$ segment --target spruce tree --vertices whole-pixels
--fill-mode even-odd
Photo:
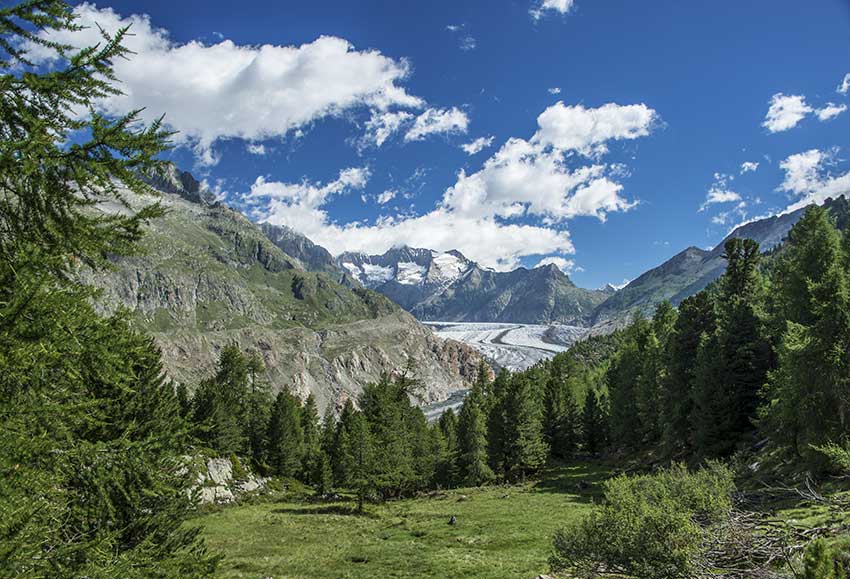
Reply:
[[[508,426],[507,406],[508,394],[511,382],[511,373],[506,369],[502,369],[492,384],[491,389],[490,401],[487,405],[487,433],[489,462],[492,470],[503,478],[506,471],[506,457],[507,443],[506,439]]]
[[[545,441],[543,437],[540,405],[534,396],[534,389],[530,379],[522,373],[511,377],[504,403],[504,473],[507,480],[519,480],[540,471],[545,463],[548,451]]]
[[[363,413],[355,411],[345,416],[345,421],[341,423],[339,446],[340,446],[340,458],[346,474],[345,485],[355,492],[358,511],[362,512],[365,501],[376,488],[376,480],[375,447],[370,427]]]
[[[607,424],[604,403],[597,394],[594,389],[590,389],[586,397],[582,415],[582,438],[584,450],[589,453],[594,455],[601,451],[606,443],[607,435]]]
[[[820,456],[809,449],[846,436],[850,418],[850,353],[850,296],[848,290],[847,258],[842,247],[842,240],[826,210],[820,207],[811,207],[790,232],[786,251],[776,269],[776,282],[779,307],[777,313],[786,323],[781,339],[778,368],[770,375],[769,395],[772,399],[766,410],[765,426],[797,452],[815,460]]]
[[[322,469],[316,463],[321,460],[322,456],[321,441],[321,426],[319,421],[318,410],[313,393],[308,395],[301,411],[301,423],[303,435],[303,479],[309,483],[314,485],[318,482],[313,478],[314,474],[322,472]]]
[[[691,420],[692,416],[698,352],[704,336],[713,335],[716,328],[716,317],[712,295],[709,291],[703,291],[685,299],[679,306],[679,313],[669,345],[669,366],[666,378],[662,384],[661,404],[662,408],[662,441],[665,450],[669,456],[681,451],[688,452],[693,446],[692,425]]]
[[[282,391],[277,395],[271,410],[266,436],[267,444],[266,459],[269,466],[276,475],[287,477],[297,477],[302,474],[303,446],[303,432],[300,406],[298,401],[290,392]]]
[[[465,399],[458,419],[457,430],[458,447],[457,456],[457,469],[460,483],[466,486],[479,486],[492,481],[494,475],[488,464],[487,445],[487,428],[485,416],[481,408],[484,395],[474,388],[472,393]]]

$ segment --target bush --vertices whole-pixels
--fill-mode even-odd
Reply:
[[[631,477],[620,476],[605,483],[604,502],[596,506],[586,517],[556,533],[554,540],[555,555],[549,560],[554,571],[567,571],[582,578],[608,574],[671,579],[693,576],[703,557],[703,540],[706,528],[722,521],[731,508],[731,493],[734,488],[732,472],[716,462],[694,474],[679,464],[657,474]]]
[[[805,551],[804,558],[804,568],[803,579],[846,579],[847,575],[839,558],[839,551],[829,546],[827,542],[823,539],[817,539],[808,545]]]

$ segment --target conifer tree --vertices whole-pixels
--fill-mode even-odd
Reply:
[[[778,315],[787,322],[781,338],[779,366],[770,376],[769,396],[774,400],[767,407],[765,425],[799,453],[815,461],[820,456],[809,449],[846,436],[850,418],[850,316],[850,296],[848,290],[847,260],[841,240],[826,210],[820,207],[811,207],[791,230],[785,254],[780,259],[776,271],[776,282],[779,306]]]
[[[483,397],[482,393],[474,388],[464,401],[458,420],[457,427],[458,450],[457,457],[457,469],[460,483],[466,486],[479,486],[493,480],[494,475],[488,464],[487,445],[487,431],[486,420],[481,408]]]
[[[97,99],[118,93],[110,62],[131,55],[122,45],[127,29],[105,37],[99,46],[79,50],[44,39],[77,28],[71,6],[59,0],[33,0],[0,7],[0,175],[4,193],[0,198],[0,387],[0,575],[5,577],[192,578],[210,576],[216,559],[206,554],[196,530],[186,525],[193,474],[185,469],[186,424],[181,417],[173,385],[163,381],[159,353],[149,339],[134,332],[123,317],[101,318],[90,305],[95,291],[78,282],[81,266],[99,270],[113,257],[134,252],[145,222],[163,213],[158,204],[132,208],[120,192],[151,193],[138,176],[162,167],[154,158],[166,148],[168,136],[157,123],[144,128],[135,113],[114,120],[94,112]],[[31,66],[27,51],[34,46],[55,51],[57,58],[49,69]],[[108,214],[92,208],[100,203],[123,208]]]
[[[311,484],[317,484],[317,481],[313,477],[314,474],[322,472],[322,468],[316,464],[322,458],[321,441],[321,431],[317,407],[314,396],[311,392],[305,401],[301,411],[301,423],[303,435],[303,468],[304,470],[303,479]]]
[[[596,454],[603,448],[606,443],[607,435],[607,424],[604,403],[597,394],[594,389],[590,389],[586,397],[582,415],[582,432],[583,444],[585,451],[592,454]]]
[[[504,407],[504,475],[509,480],[517,480],[536,473],[544,466],[548,451],[543,437],[540,405],[534,397],[533,384],[524,374],[517,374],[511,378],[505,398]]]
[[[491,386],[491,397],[492,401],[487,404],[487,427],[488,453],[491,469],[503,478],[506,470],[507,431],[508,425],[507,406],[508,393],[511,381],[511,374],[507,369],[502,369]]]
[[[267,463],[275,474],[286,477],[296,477],[302,474],[303,444],[303,432],[300,406],[297,399],[289,392],[281,391],[277,395],[271,410],[267,431]]]
[[[716,317],[713,300],[710,292],[704,290],[682,301],[669,346],[669,368],[666,378],[663,382],[661,399],[663,423],[662,434],[663,446],[668,454],[673,454],[678,451],[688,451],[693,447],[692,425],[691,420],[692,416],[698,353],[699,347],[705,336],[713,335],[716,329]]]
[[[362,512],[365,500],[377,488],[375,477],[376,471],[374,442],[369,425],[363,413],[355,411],[345,416],[345,422],[341,424],[340,437],[340,457],[345,466],[344,470],[346,474],[345,485],[355,491],[358,511]]]
[[[441,415],[437,424],[437,429],[440,434],[439,439],[435,444],[442,449],[441,458],[439,461],[437,478],[440,485],[447,487],[455,485],[458,477],[457,468],[457,460],[458,450],[457,437],[458,421],[457,416],[452,408],[449,408]]]

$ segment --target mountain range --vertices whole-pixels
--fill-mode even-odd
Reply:
[[[704,288],[723,274],[726,264],[723,255],[724,242],[731,238],[751,238],[758,241],[763,251],[769,251],[779,246],[806,209],[802,208],[786,214],[758,219],[735,228],[722,242],[712,249],[689,247],[619,289],[609,286],[597,290],[578,288],[566,274],[553,265],[500,272],[482,267],[455,250],[445,252],[409,247],[394,248],[380,255],[346,252],[334,259],[326,250],[318,253],[308,240],[293,230],[286,229],[286,249],[310,267],[324,271],[332,271],[341,279],[349,279],[386,296],[422,321],[459,322],[500,322],[530,324],[564,324],[588,327],[595,333],[602,333],[624,325],[636,314],[650,315],[661,301],[668,300],[675,305]],[[839,221],[846,219],[847,200],[843,197],[825,202]],[[302,255],[300,246],[310,248]],[[276,231],[265,226],[263,231]]]
[[[168,175],[150,181],[161,193],[157,196],[138,196],[124,190],[125,199],[135,208],[158,200],[166,209],[166,215],[149,223],[139,255],[114,259],[112,271],[87,274],[88,280],[103,289],[97,306],[106,313],[125,308],[136,324],[152,335],[162,351],[167,375],[192,387],[213,373],[220,348],[232,342],[259,352],[264,360],[272,390],[289,389],[303,397],[312,391],[321,409],[357,395],[364,384],[378,380],[382,373],[403,369],[414,359],[416,377],[422,382],[420,397],[424,403],[444,399],[453,392],[464,388],[474,375],[481,358],[473,349],[457,342],[441,339],[393,302],[344,275],[333,263],[323,259],[325,251],[297,236],[294,240],[278,230],[262,229],[240,213],[213,199],[189,174],[173,169]],[[101,207],[102,212],[120,210],[114,207]]]

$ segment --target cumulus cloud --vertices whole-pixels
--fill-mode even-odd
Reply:
[[[538,20],[545,16],[548,13],[554,13],[565,14],[569,12],[574,4],[574,0],[540,0],[528,11],[534,20]]]
[[[549,94],[553,95],[557,95],[561,93],[561,88],[557,87],[553,87],[548,89]]]
[[[293,227],[336,254],[346,250],[382,253],[392,247],[407,245],[443,250],[456,249],[485,266],[501,270],[515,268],[523,257],[533,255],[568,255],[575,251],[568,232],[561,222],[584,214],[604,221],[611,212],[630,210],[637,202],[623,196],[623,185],[616,180],[626,174],[619,164],[606,165],[597,155],[592,162],[575,151],[592,149],[598,155],[607,150],[606,142],[648,134],[657,118],[656,112],[641,104],[637,122],[632,108],[613,104],[594,109],[581,109],[587,114],[574,116],[580,127],[572,129],[559,114],[543,114],[538,119],[538,130],[530,139],[510,138],[474,173],[459,172],[455,183],[445,191],[440,202],[429,212],[419,215],[380,217],[374,223],[356,222],[340,224],[329,219],[323,205],[335,193],[361,185],[364,179],[339,179],[326,185],[303,182],[295,185],[258,180],[246,199],[254,218]],[[587,116],[597,121],[589,129],[584,122]],[[621,120],[615,124],[599,122],[600,118]],[[582,137],[565,138],[574,133]]]
[[[785,95],[782,93],[777,93],[772,98],[770,102],[770,107],[762,124],[769,132],[774,133],[788,130],[794,127],[809,114],[814,111],[805,101],[805,97],[801,95]]]
[[[551,256],[541,259],[534,267],[535,269],[549,265],[554,265],[567,274],[571,273],[575,269],[575,265],[574,261],[566,258],[555,256]]]
[[[791,155],[781,162],[780,167],[785,171],[785,177],[778,190],[788,193],[798,199],[786,208],[783,213],[791,212],[813,203],[822,204],[827,198],[850,194],[850,172],[834,175],[829,171],[829,167],[834,164],[834,151],[822,151],[815,148],[801,153]]]
[[[742,198],[739,194],[731,189],[730,185],[730,181],[734,180],[734,176],[716,173],[713,179],[715,179],[708,192],[706,198],[699,211],[703,211],[709,206],[715,204],[720,204],[734,202],[740,202]]]
[[[843,78],[841,82],[835,90],[840,94],[848,94],[850,91],[850,73],[847,73]]]
[[[267,154],[267,150],[263,144],[249,143],[246,148],[249,153],[260,156],[263,156]]]
[[[755,172],[759,166],[759,162],[752,162],[748,161],[742,163],[740,167],[740,174],[744,174],[750,172]]]
[[[405,135],[404,141],[419,141],[432,134],[461,134],[466,133],[469,122],[466,113],[456,107],[444,109],[429,108],[417,116],[412,126]]]
[[[586,108],[581,105],[566,106],[561,101],[546,109],[538,118],[539,131],[535,136],[535,141],[563,151],[574,150],[586,155],[607,153],[606,142],[613,140],[629,140],[647,136],[659,121],[659,117],[655,111],[644,104],[624,105],[609,103],[597,108]]]
[[[110,8],[100,8],[84,2],[73,9],[83,30],[52,33],[50,39],[80,47],[101,42],[98,26],[111,33],[131,24],[131,34],[126,37],[125,45],[135,53],[130,60],[117,59],[114,64],[124,94],[108,96],[97,103],[98,108],[108,114],[120,115],[144,107],[142,117],[149,122],[166,112],[168,125],[178,131],[177,143],[193,146],[203,162],[212,163],[216,158],[212,146],[218,139],[239,138],[254,141],[283,136],[324,117],[335,116],[357,109],[422,108],[423,100],[407,92],[402,84],[411,72],[407,60],[388,58],[376,50],[357,50],[345,39],[325,35],[301,46],[265,45],[239,45],[227,39],[212,45],[197,41],[181,43],[172,39],[166,30],[154,27],[148,16],[139,14],[123,17]],[[39,45],[31,45],[30,59],[39,64],[50,64],[58,58],[54,51]]]
[[[843,104],[837,105],[833,103],[828,103],[826,106],[816,111],[816,115],[820,121],[827,121],[839,115],[847,110],[847,105]]]
[[[493,135],[488,137],[480,137],[472,141],[472,142],[461,145],[462,150],[469,155],[474,155],[491,146],[494,139]]]

